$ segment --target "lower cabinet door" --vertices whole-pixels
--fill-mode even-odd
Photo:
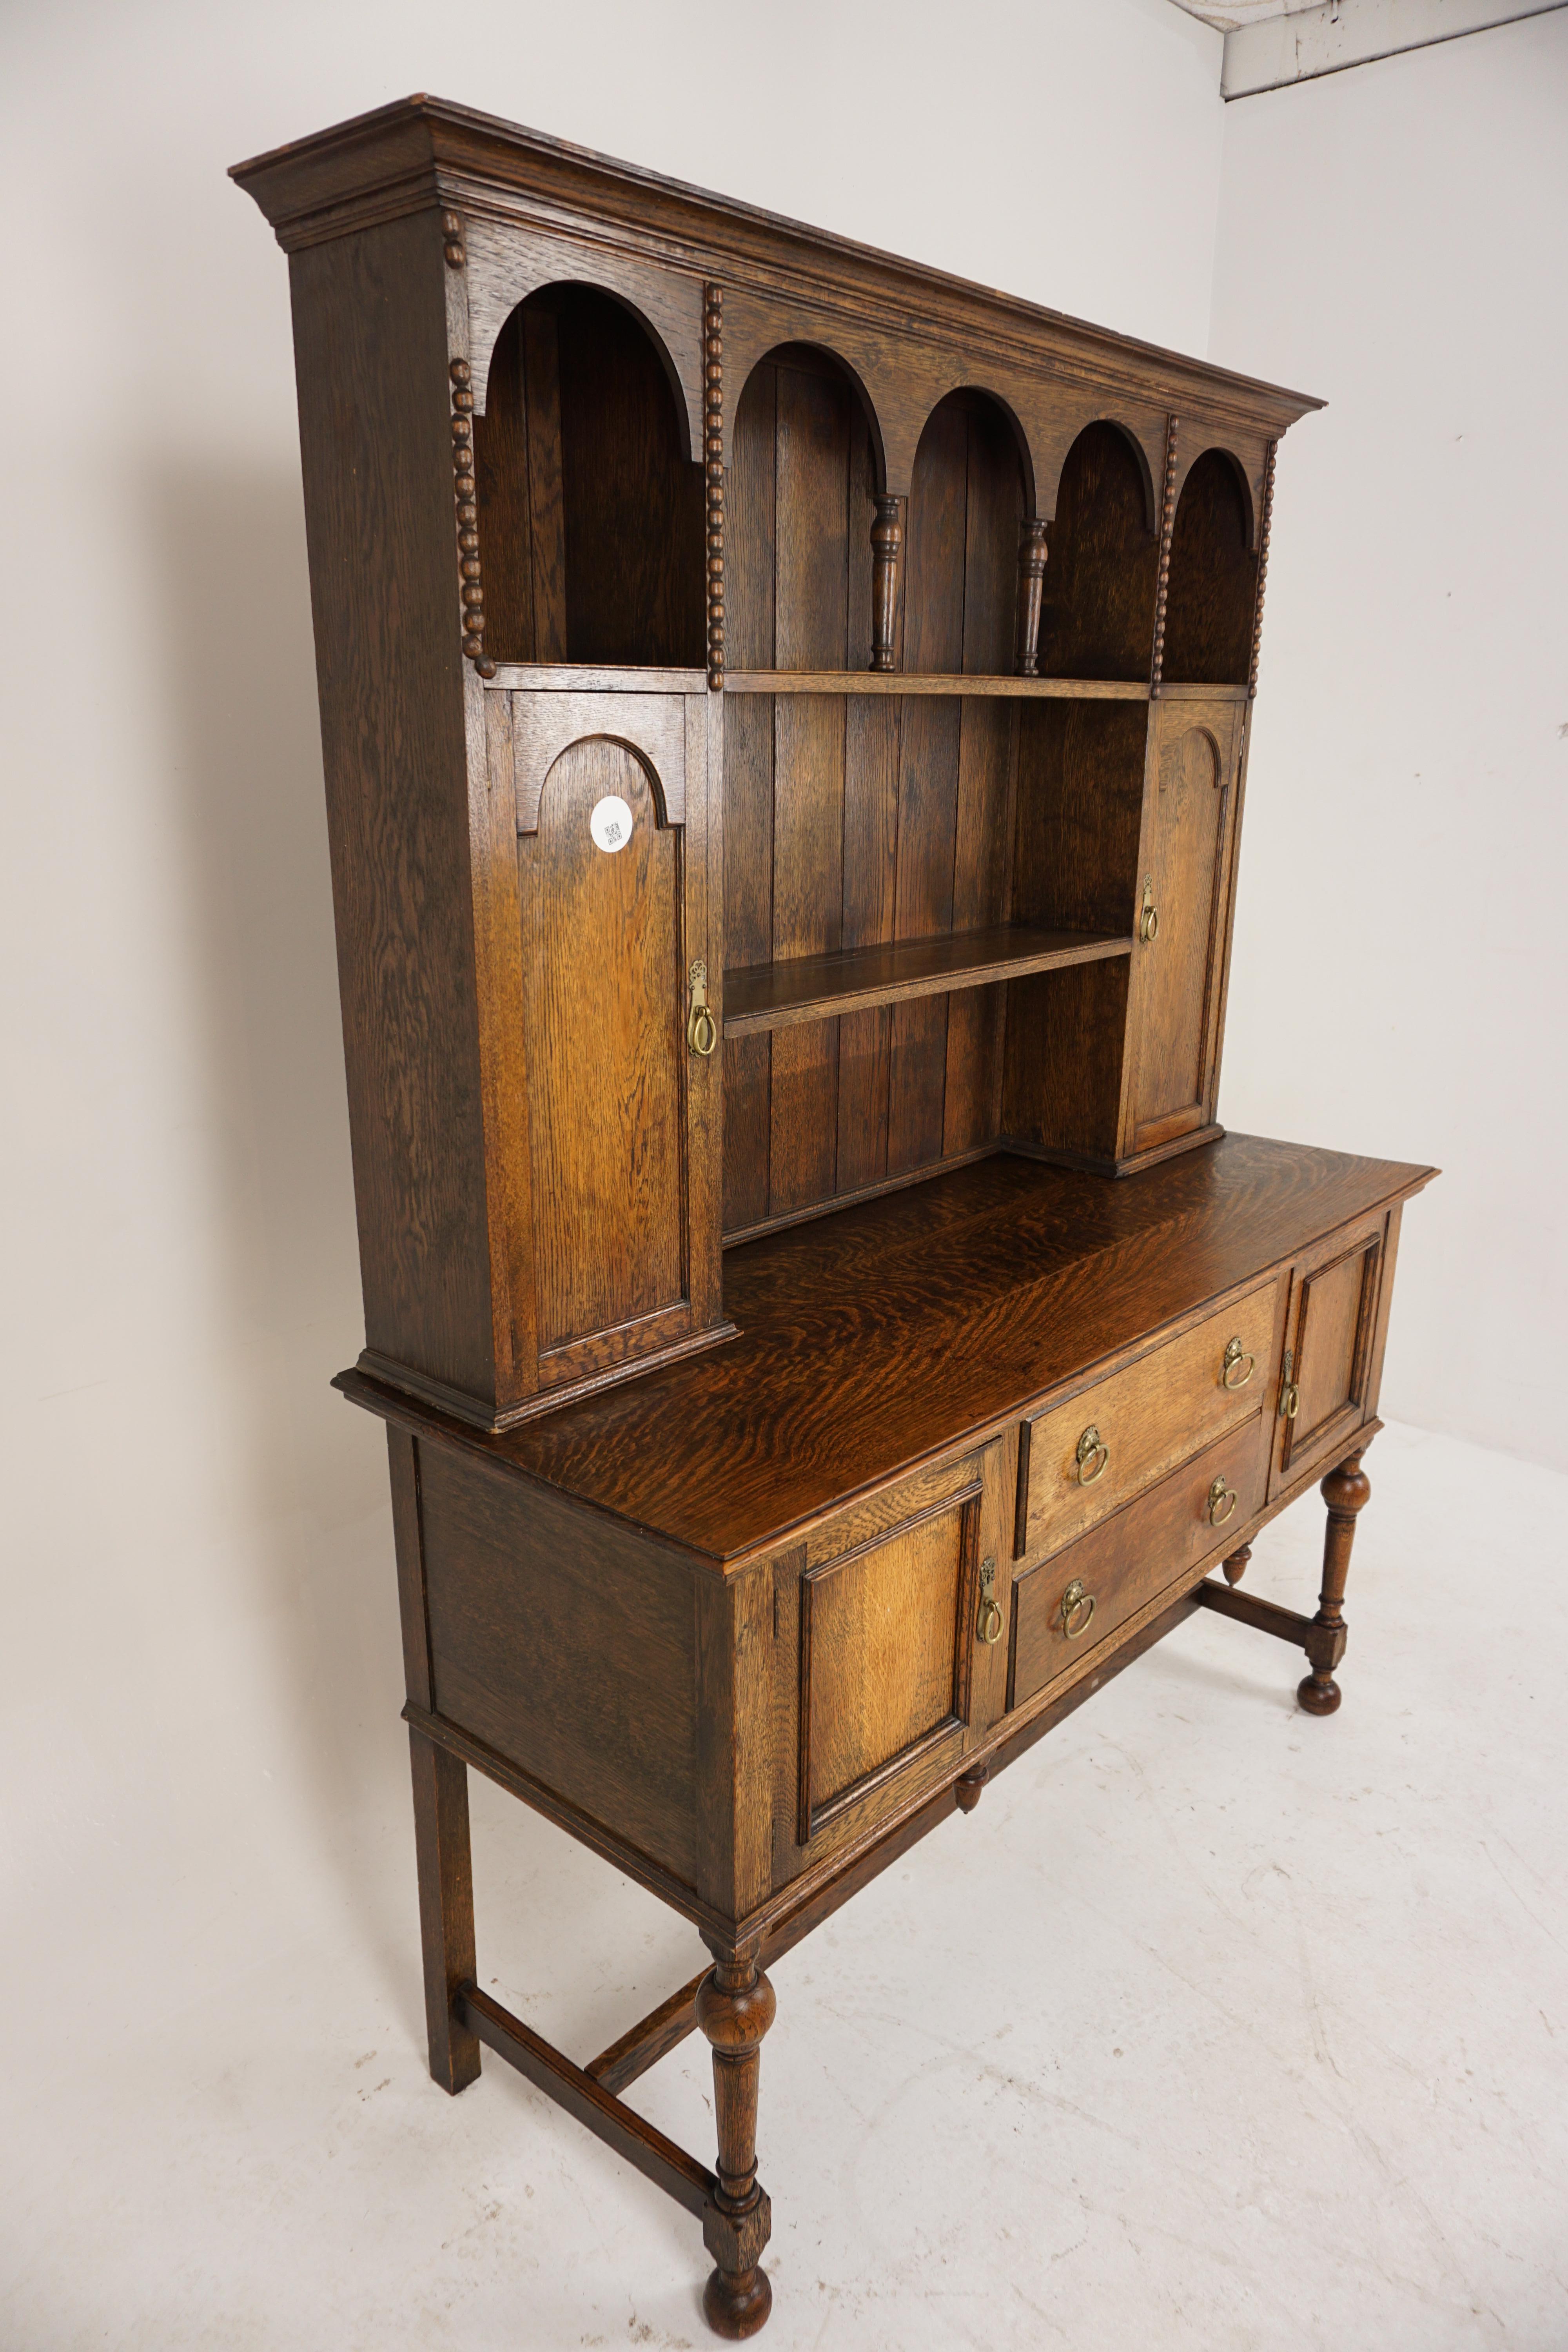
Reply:
[[[1292,1484],[1341,1448],[1371,1412],[1375,1337],[1387,1249],[1386,1218],[1381,1214],[1363,1226],[1344,1229],[1321,1244],[1293,1268],[1277,1414],[1271,1493]]]
[[[780,1674],[775,1819],[775,1879],[784,1879],[851,1842],[951,1771],[978,1733],[1000,1713],[1004,1698],[1005,1591],[1002,1439],[919,1475],[831,1520],[774,1567],[781,1640],[793,1631],[795,1672]]]
[[[1184,1467],[1048,1559],[1018,1573],[1014,1586],[1008,1706],[1018,1706],[1052,1684],[1070,1678],[1106,1646],[1151,1600],[1195,1581],[1207,1561],[1226,1552],[1238,1531],[1264,1501],[1269,1447],[1269,1415],[1262,1409],[1241,1427],[1226,1433]]]

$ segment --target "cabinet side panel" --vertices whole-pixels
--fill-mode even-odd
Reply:
[[[380,1355],[486,1401],[495,1397],[476,991],[462,659],[459,643],[444,289],[438,216],[432,212],[370,228],[296,252],[290,265],[305,498],[367,1344]]]
[[[689,1885],[696,1882],[699,1849],[696,1797],[696,1631],[691,1570],[632,1534],[531,1483],[528,1486],[441,1447],[426,1445],[421,1452],[421,1507],[435,1709]]]

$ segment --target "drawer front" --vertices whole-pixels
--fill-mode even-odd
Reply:
[[[781,1702],[793,1696],[792,1720],[780,1719],[774,1816],[775,1877],[784,1878],[837,1848],[899,1806],[912,1789],[941,1777],[1004,1705],[1005,1645],[999,1638],[1007,1599],[1002,1440],[997,1439],[835,1517],[774,1569],[781,1634],[794,1623],[796,1671],[777,1680]],[[994,1591],[996,1613],[984,1612],[991,1640],[981,1639],[982,1595]]]
[[[1285,1276],[1274,1276],[1253,1292],[1111,1375],[1026,1422],[1020,1465],[1016,1558],[1053,1553],[1100,1521],[1215,1436],[1251,1419],[1272,1389],[1286,1288]]]
[[[1208,1559],[1225,1555],[1264,1498],[1270,1442],[1270,1415],[1255,1402],[1252,1420],[1213,1443],[1194,1460],[1061,1552],[1020,1575],[1015,1583],[1008,1706],[1017,1706],[1098,1654],[1131,1615],[1168,1587],[1194,1583]]]

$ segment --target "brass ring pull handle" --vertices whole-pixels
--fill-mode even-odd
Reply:
[[[1209,1490],[1207,1500],[1207,1509],[1210,1524],[1216,1527],[1225,1524],[1233,1514],[1238,1501],[1237,1492],[1230,1488],[1223,1474],[1215,1478]]]
[[[1139,922],[1139,938],[1144,944],[1153,944],[1157,938],[1159,924],[1159,912],[1153,898],[1152,877],[1145,877]]]
[[[1082,1486],[1092,1484],[1102,1475],[1109,1463],[1109,1450],[1101,1439],[1097,1427],[1091,1425],[1085,1430],[1078,1442],[1076,1455],[1078,1482]]]
[[[992,1646],[1000,1640],[1003,1629],[1003,1613],[994,1593],[995,1561],[993,1556],[982,1562],[979,1575],[981,1597],[976,1627],[976,1639],[984,1644]]]
[[[705,961],[698,961],[691,965],[689,976],[691,998],[687,1032],[687,1042],[690,1050],[705,1057],[711,1056],[718,1041],[718,1033],[712,1012],[707,1002],[707,967]]]
[[[1095,1612],[1096,1596],[1086,1592],[1081,1580],[1074,1579],[1064,1591],[1060,1608],[1062,1629],[1067,1639],[1072,1642],[1081,1637],[1088,1630]],[[1076,1624],[1072,1622],[1082,1612],[1081,1622]]]
[[[1293,1377],[1293,1351],[1287,1349],[1284,1356],[1279,1403],[1279,1415],[1293,1422],[1298,1413],[1300,1402],[1299,1388]]]
[[[1221,1385],[1228,1391],[1236,1391],[1245,1387],[1253,1376],[1256,1361],[1254,1354],[1244,1350],[1240,1336],[1235,1336],[1226,1343],[1222,1364]]]

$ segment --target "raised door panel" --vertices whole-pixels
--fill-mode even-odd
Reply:
[[[1323,1462],[1353,1435],[1369,1414],[1379,1302],[1384,1272],[1385,1222],[1381,1215],[1373,1224],[1331,1237],[1295,1267],[1287,1328],[1287,1346],[1279,1394],[1271,1492],[1291,1483]]]
[[[782,1879],[837,1852],[961,1761],[973,1732],[994,1720],[1005,1699],[1002,1635],[1006,1579],[998,1570],[1004,1444],[998,1442],[905,1482],[833,1520],[777,1567],[782,1627],[795,1629],[795,1673],[780,1678],[779,1787],[775,1821],[776,1877]],[[994,1591],[997,1610],[981,1607]]]
[[[538,1387],[575,1382],[668,1349],[711,1321],[712,1186],[702,1163],[713,1144],[706,1106],[712,1072],[686,1039],[692,961],[717,966],[706,951],[701,732],[681,723],[682,698],[671,698],[665,729],[641,729],[659,752],[665,732],[680,753],[656,769],[651,751],[609,733],[584,735],[558,750],[542,780],[518,772],[520,821],[536,825],[519,839]],[[633,696],[605,723],[631,728]]]
[[[1235,740],[1238,732],[1236,704],[1197,705],[1184,701],[1166,705],[1159,715],[1146,799],[1133,978],[1135,1038],[1131,1152],[1157,1149],[1205,1124],[1223,962]]]

